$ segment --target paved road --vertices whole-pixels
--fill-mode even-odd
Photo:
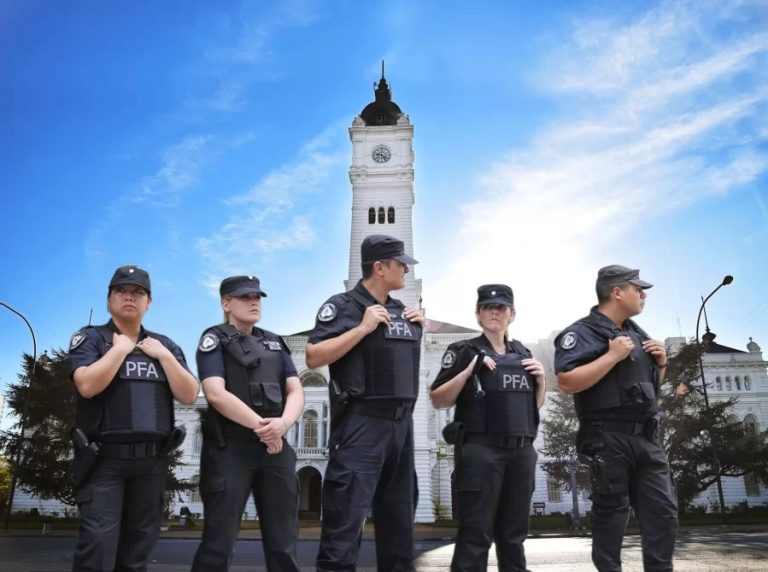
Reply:
[[[679,539],[674,568],[680,572],[748,572],[768,570],[768,532],[696,532],[684,532]],[[74,538],[46,536],[28,537],[14,537],[0,536],[0,572],[58,572],[70,569]],[[526,543],[529,567],[534,572],[585,572],[594,570],[590,561],[590,538],[555,537],[529,539]],[[198,540],[162,538],[158,543],[152,555],[151,572],[188,572]],[[454,545],[448,541],[417,541],[417,571],[422,572],[445,572],[448,568]],[[236,572],[264,572],[261,544],[257,541],[240,541],[231,571]],[[627,536],[625,543],[625,572],[641,572],[639,537]],[[317,548],[317,540],[301,540],[299,547],[299,558],[302,570],[311,571]],[[362,545],[359,572],[375,572],[374,543],[367,540]],[[495,560],[492,556],[489,570],[496,571]]]

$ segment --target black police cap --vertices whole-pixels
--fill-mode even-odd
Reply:
[[[393,237],[385,235],[370,235],[363,240],[361,247],[361,259],[362,263],[372,263],[378,261],[385,261],[390,259],[394,259],[406,264],[417,264],[418,261],[405,254],[404,246],[403,242]]]
[[[109,290],[111,291],[113,287],[126,284],[138,286],[151,293],[150,279],[148,273],[144,270],[134,265],[125,265],[117,268],[109,284]]]
[[[220,289],[220,295],[222,298],[226,296],[237,297],[252,294],[258,294],[265,298],[268,294],[260,289],[260,282],[258,278],[254,276],[233,276],[226,278],[221,282]]]
[[[480,286],[477,290],[478,294],[477,307],[492,304],[499,304],[514,307],[514,302],[513,291],[509,286],[502,284],[488,284]]]
[[[598,276],[596,282],[597,286],[626,283],[632,284],[644,289],[650,288],[654,285],[640,279],[638,269],[631,269],[627,267],[619,265],[610,265],[602,268],[598,271]]]

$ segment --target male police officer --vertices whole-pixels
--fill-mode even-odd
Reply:
[[[306,351],[306,363],[311,369],[330,363],[332,420],[328,465],[325,475],[322,499],[322,530],[316,570],[355,570],[363,523],[372,506],[376,525],[377,569],[383,571],[414,571],[412,528],[416,490],[411,413],[418,393],[420,342],[424,320],[420,312],[390,297],[389,293],[404,286],[408,265],[418,262],[405,254],[403,242],[386,235],[371,235],[361,245],[363,277],[351,291],[333,296],[321,306]]]
[[[588,315],[565,329],[555,340],[555,366],[561,391],[573,394],[580,426],[577,438],[577,448],[580,454],[590,459],[592,483],[592,504],[593,562],[600,572],[620,572],[622,541],[630,504],[640,522],[644,570],[658,572],[673,570],[672,558],[677,529],[677,500],[667,460],[658,437],[659,410],[657,396],[668,362],[664,343],[651,339],[631,318],[643,310],[647,289],[653,286],[639,278],[639,271],[612,264],[599,270],[596,286],[598,304]]]
[[[159,534],[164,504],[163,496],[168,465],[167,452],[180,443],[179,430],[174,430],[173,398],[189,405],[194,402],[199,388],[197,380],[188,370],[182,350],[167,337],[147,331],[140,323],[151,302],[150,280],[147,272],[135,266],[122,266],[116,270],[109,285],[107,303],[111,319],[105,326],[87,327],[75,332],[70,343],[69,354],[72,376],[77,392],[75,441],[77,448],[73,469],[77,489],[76,499],[80,512],[80,534],[74,557],[73,571],[100,570],[136,571],[146,570],[148,556]]]

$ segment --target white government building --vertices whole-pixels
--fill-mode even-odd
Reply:
[[[414,130],[410,120],[391,99],[391,91],[383,75],[375,90],[375,98],[353,121],[349,131],[352,147],[352,158],[349,175],[352,186],[351,226],[348,277],[343,283],[348,291],[360,278],[360,243],[369,234],[388,234],[404,241],[406,254],[413,255],[414,154],[412,145]],[[453,447],[443,442],[442,429],[450,420],[453,411],[433,409],[428,396],[428,388],[438,372],[443,353],[450,343],[479,335],[478,331],[429,318],[422,344],[420,392],[414,413],[416,470],[418,476],[419,500],[416,512],[417,523],[452,517],[451,475],[453,468]],[[309,331],[285,337],[304,387],[305,408],[300,420],[290,429],[287,439],[297,452],[296,470],[301,490],[301,518],[314,519],[319,518],[321,482],[326,469],[329,416],[327,366],[313,371],[305,366],[305,347]],[[711,395],[713,399],[740,396],[736,414],[748,430],[761,431],[768,423],[768,362],[764,361],[759,346],[750,339],[746,352],[714,344],[704,358],[707,380],[715,379]],[[187,438],[183,445],[183,462],[176,472],[180,478],[198,482],[202,438],[199,412],[208,405],[202,394],[192,406],[176,405],[177,422],[186,425]],[[547,514],[572,511],[572,497],[538,467],[533,503]],[[726,504],[747,500],[750,505],[768,504],[768,493],[750,478],[725,478],[724,485]],[[547,369],[548,391],[557,391],[553,367],[555,331],[548,339],[526,344]],[[393,295],[409,306],[422,307],[421,281],[413,270],[407,274],[406,287]],[[36,508],[41,512],[61,511],[64,507],[56,501],[44,501],[25,494],[19,489],[14,502],[14,511]],[[193,514],[204,512],[199,492],[195,491],[174,498],[176,514],[185,504]],[[244,519],[257,518],[251,499],[245,510]],[[586,494],[579,496],[581,513],[589,509],[589,501]],[[668,347],[673,348],[684,342],[684,338],[669,338]],[[717,494],[713,487],[701,496],[716,499]],[[540,433],[534,445],[538,449],[542,448],[544,436]],[[546,404],[541,415],[546,416]]]

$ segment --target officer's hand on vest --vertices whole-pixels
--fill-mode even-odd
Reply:
[[[129,354],[135,349],[136,343],[132,339],[125,335],[116,333],[113,332],[112,347],[121,353],[127,356]]]
[[[643,349],[652,355],[658,366],[666,366],[667,360],[666,348],[662,341],[656,340],[647,340],[643,342]]]
[[[159,359],[165,354],[169,354],[170,352],[161,342],[156,339],[149,337],[147,337],[136,344],[137,348],[150,357],[157,359]]]
[[[421,312],[414,308],[410,307],[406,307],[403,314],[406,319],[412,322],[418,322],[422,327],[425,327],[426,321],[424,317]]]
[[[381,323],[388,324],[390,319],[388,310],[383,306],[378,304],[367,307],[360,325],[366,333],[372,333]]]
[[[535,359],[531,358],[521,359],[521,363],[527,372],[531,373],[540,382],[544,381],[545,373],[544,368],[542,363]]]
[[[624,360],[631,352],[634,347],[634,343],[629,336],[618,336],[609,341],[607,353],[612,356],[615,360],[617,362]]]

